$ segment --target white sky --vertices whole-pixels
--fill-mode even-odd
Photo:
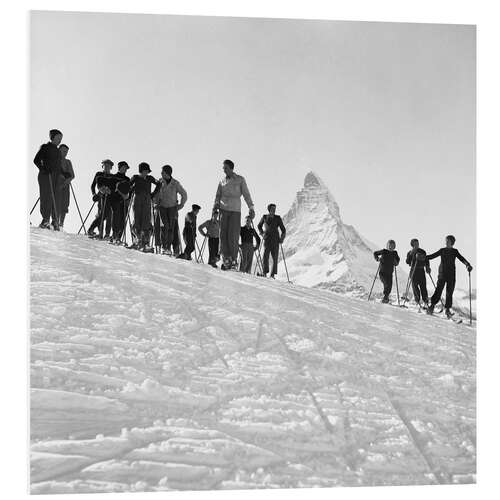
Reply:
[[[429,252],[441,247],[445,235],[452,232],[457,238],[457,248],[475,264],[475,27],[469,26],[251,19],[108,14],[33,12],[31,19],[31,96],[30,145],[33,156],[51,128],[62,129],[76,173],[74,187],[83,213],[91,206],[89,185],[103,158],[128,161],[134,174],[140,161],[147,161],[158,178],[162,164],[169,163],[188,191],[189,204],[196,202],[203,207],[200,220],[209,214],[224,158],[231,158],[248,182],[259,215],[271,200],[277,203],[279,213],[286,213],[308,170],[317,171],[338,201],[344,221],[355,226],[363,236],[383,246],[388,238],[396,239],[400,253],[405,254],[411,237],[418,237]],[[31,163],[30,196],[35,201],[37,196],[36,167]],[[79,227],[74,205],[68,217],[67,231]],[[459,270],[459,286],[465,286],[465,271]],[[31,220],[39,223],[38,210]]]

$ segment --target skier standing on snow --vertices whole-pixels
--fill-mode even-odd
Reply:
[[[252,220],[248,215],[245,219],[246,223],[242,226],[240,231],[241,243],[241,252],[242,256],[240,264],[240,271],[246,273],[251,273],[254,252],[260,247],[261,240],[258,234],[252,224]],[[254,238],[255,240],[255,247],[254,244]]]
[[[162,253],[172,255],[172,245],[174,241],[174,236],[178,229],[178,213],[184,206],[187,200],[187,193],[179,181],[172,177],[172,168],[169,164],[162,167],[161,178],[157,183],[156,189],[153,194],[153,202],[158,205],[159,215],[163,228],[155,228],[155,231],[159,232],[162,248]],[[180,194],[180,201],[177,199]]]
[[[61,158],[61,171],[57,185],[59,186],[60,194],[59,192],[60,203],[58,211],[59,219],[59,225],[60,229],[63,229],[64,221],[69,208],[70,200],[70,185],[75,176],[71,161],[66,157],[69,150],[68,146],[62,143],[59,147]]]
[[[62,140],[63,133],[55,128],[49,131],[49,142],[42,145],[35,156],[33,162],[39,168],[38,179],[40,198],[40,212],[42,216],[42,221],[39,227],[44,228],[50,228],[50,220],[52,216],[52,226],[54,230],[59,230],[59,223],[57,211],[59,204],[60,191],[57,186],[61,169],[61,153],[58,147]]]
[[[94,229],[99,228],[99,238],[103,238],[103,230],[105,234],[105,239],[109,239],[111,231],[111,206],[109,202],[109,196],[115,187],[114,176],[111,171],[114,164],[110,159],[106,159],[101,162],[103,170],[96,173],[91,186],[91,190],[93,197],[93,201],[98,202],[98,212],[94,220],[89,227],[88,232],[88,237],[95,237]]]
[[[152,227],[151,219],[152,197],[152,193],[151,189],[153,185],[157,185],[154,177],[150,175],[151,171],[149,164],[142,161],[138,167],[140,173],[134,175],[131,180],[131,191],[134,195],[133,209],[134,211],[134,231],[138,240],[131,247],[148,252],[154,251],[150,245],[149,246]]]
[[[412,276],[412,287],[415,303],[420,304],[420,300],[424,302],[424,307],[427,307],[428,303],[428,293],[426,283],[426,272],[430,274],[430,267],[425,250],[419,247],[419,240],[415,238],[411,240],[410,244],[412,248],[407,254],[406,262],[410,267],[410,273]]]
[[[127,201],[129,197],[130,187],[130,178],[126,175],[129,165],[124,160],[117,163],[118,172],[114,176],[114,188],[109,196],[109,201],[112,213],[112,237],[110,242],[117,244],[121,244],[121,240],[125,227],[126,209],[128,205]]]
[[[270,277],[274,278],[278,271],[279,246],[283,243],[286,235],[286,230],[280,216],[276,214],[276,204],[268,204],[268,214],[264,214],[258,225],[259,233],[263,236],[264,244],[263,267],[263,275],[265,278],[269,270],[269,256],[271,255],[273,262],[273,266]]]
[[[185,225],[183,231],[183,238],[185,243],[185,247],[184,252],[176,258],[182,258],[188,260],[192,260],[191,254],[195,249],[196,234],[197,220],[197,216],[201,208],[198,204],[192,204],[192,211],[187,213],[185,217]]]
[[[252,220],[255,216],[254,206],[245,178],[239,175],[234,172],[234,163],[230,160],[226,159],[223,163],[223,169],[225,177],[219,182],[215,198],[214,209],[220,210],[220,243],[223,260],[221,267],[222,270],[237,268],[238,244],[241,225],[241,197],[242,195],[249,209],[249,215]]]
[[[380,263],[379,276],[384,286],[382,303],[389,303],[389,297],[392,290],[392,286],[394,267],[398,265],[400,261],[400,257],[395,249],[396,245],[395,241],[391,239],[392,240],[388,240],[386,248],[376,251],[373,253],[375,260]]]
[[[427,256],[427,262],[437,257],[441,257],[436,288],[435,292],[431,298],[431,303],[427,312],[432,315],[435,305],[440,301],[445,284],[446,286],[445,314],[449,319],[453,314],[451,310],[453,300],[453,296],[456,280],[456,273],[455,260],[458,258],[466,267],[468,272],[471,272],[473,268],[470,263],[466,260],[454,246],[456,239],[452,234],[445,237],[445,247]]]
[[[208,241],[209,255],[208,264],[217,269],[217,263],[219,256],[219,244],[220,240],[219,236],[220,232],[219,215],[218,210],[213,210],[212,217],[199,226],[198,229],[200,233],[204,238],[208,237]]]

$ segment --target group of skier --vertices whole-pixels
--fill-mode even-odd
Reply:
[[[214,268],[222,258],[221,270],[237,269],[240,255],[239,271],[251,273],[254,255],[257,251],[259,275],[275,277],[278,271],[279,248],[287,234],[282,219],[276,212],[276,204],[271,204],[255,230],[253,222],[255,215],[254,205],[245,178],[234,171],[234,163],[226,158],[223,163],[224,175],[217,187],[211,218],[197,226],[197,217],[202,207],[195,203],[186,215],[182,236],[185,246],[182,250],[178,219],[178,213],[186,205],[188,194],[180,182],[172,176],[173,168],[169,165],[164,165],[161,170],[161,177],[157,180],[152,176],[150,165],[142,161],[138,166],[138,173],[130,177],[126,174],[130,167],[124,160],[117,163],[117,173],[112,173],[114,162],[108,158],[101,162],[102,169],[95,174],[90,187],[93,201],[97,206],[97,214],[88,229],[88,236],[105,240],[117,245],[124,244],[126,227],[129,222],[133,241],[128,247],[147,252],[155,251],[151,243],[164,254],[190,260],[197,247],[199,256],[202,252],[196,241],[197,229],[203,237],[202,249],[208,239],[209,263]],[[61,144],[62,133],[55,129],[49,132],[49,142],[41,146],[33,161],[39,170],[40,208],[42,216],[40,227],[61,230],[69,205],[69,190],[74,174],[71,162],[66,158],[68,147]],[[249,213],[245,220],[245,224],[241,227],[241,200],[242,196],[248,207]],[[261,236],[264,244],[263,258],[260,254]],[[270,255],[274,262],[270,273],[269,267]]]
[[[445,246],[432,254],[427,254],[425,250],[420,247],[419,240],[415,238],[410,241],[411,249],[407,252],[406,263],[410,268],[408,285],[411,284],[415,302],[423,307],[429,314],[433,314],[436,304],[441,301],[441,296],[446,285],[446,296],[444,306],[446,316],[451,319],[452,313],[453,296],[456,280],[456,268],[455,263],[456,259],[463,263],[470,274],[473,268],[454,246],[456,241],[452,234],[445,237]],[[389,297],[392,291],[393,277],[400,262],[400,258],[396,250],[396,243],[392,239],[387,242],[386,248],[373,252],[375,260],[379,262],[378,275],[384,287],[382,302],[389,303]],[[429,261],[441,257],[438,273],[438,277],[433,295],[429,298],[426,281],[426,272],[431,277],[431,270]],[[407,286],[405,301],[409,291]]]

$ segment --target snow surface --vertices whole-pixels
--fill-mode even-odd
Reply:
[[[208,266],[129,250],[79,236],[32,228],[31,237],[31,493],[47,493],[377,485],[475,483],[476,458],[475,381],[475,329],[395,307],[237,273],[216,271]]]

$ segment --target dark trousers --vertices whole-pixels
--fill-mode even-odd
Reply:
[[[110,202],[112,214],[112,233],[113,239],[121,239],[125,226],[125,216],[126,218],[125,205],[124,200],[119,198],[113,198]]]
[[[187,260],[191,260],[191,254],[195,249],[195,239],[192,228],[185,228],[183,232],[183,236],[185,243],[184,255]]]
[[[265,239],[264,242],[263,268],[263,273],[266,274],[269,272],[269,258],[271,254],[273,261],[273,266],[271,274],[273,276],[277,274],[278,270],[279,243],[279,240],[271,239]]]
[[[176,231],[178,227],[178,210],[176,206],[172,207],[159,207],[161,222],[157,235],[160,232],[160,237],[162,248],[170,250],[173,244],[174,240],[174,236]]]
[[[61,224],[63,224],[64,218],[68,212],[70,201],[70,185],[63,185],[65,178],[61,175],[58,180],[59,192],[59,205],[58,214],[60,218]]]
[[[236,212],[221,210],[220,225],[220,236],[221,252],[224,259],[234,262],[237,260],[239,247],[238,243],[240,235],[241,223],[241,212]]]
[[[109,236],[111,232],[112,218],[112,213],[110,204],[108,196],[104,196],[99,198],[98,205],[98,212],[94,220],[91,224],[88,230],[88,233],[92,233],[97,227],[101,237],[104,230],[105,236]]]
[[[428,294],[427,290],[426,281],[425,269],[415,269],[412,280],[412,288],[415,300],[418,304],[422,299],[426,304],[428,301]]]
[[[246,273],[251,273],[251,271],[253,260],[254,248],[253,243],[243,243],[241,246],[241,254],[240,271]]]
[[[208,263],[212,265],[215,265],[218,259],[219,249],[219,238],[208,237],[208,241],[209,255],[209,259]]]
[[[384,298],[389,298],[389,296],[392,290],[393,276],[393,275],[392,271],[380,271],[379,276],[384,288],[383,291]]]
[[[59,224],[57,212],[60,204],[60,189],[58,189],[58,174],[53,174],[45,173],[40,171],[38,175],[38,180],[40,196],[40,214],[41,212],[43,222],[50,222],[51,217],[53,224],[57,225]],[[52,182],[52,191],[51,188],[51,180]]]
[[[139,243],[144,245],[149,244],[150,234],[152,229],[151,218],[151,197],[148,195],[144,195],[138,196],[137,194],[134,198],[133,210],[134,208],[134,230],[139,240]]]
[[[436,289],[431,299],[431,304],[433,305],[437,304],[440,300],[445,286],[446,284],[446,293],[445,308],[451,308],[456,279],[455,273],[451,274],[439,275],[436,285]]]

